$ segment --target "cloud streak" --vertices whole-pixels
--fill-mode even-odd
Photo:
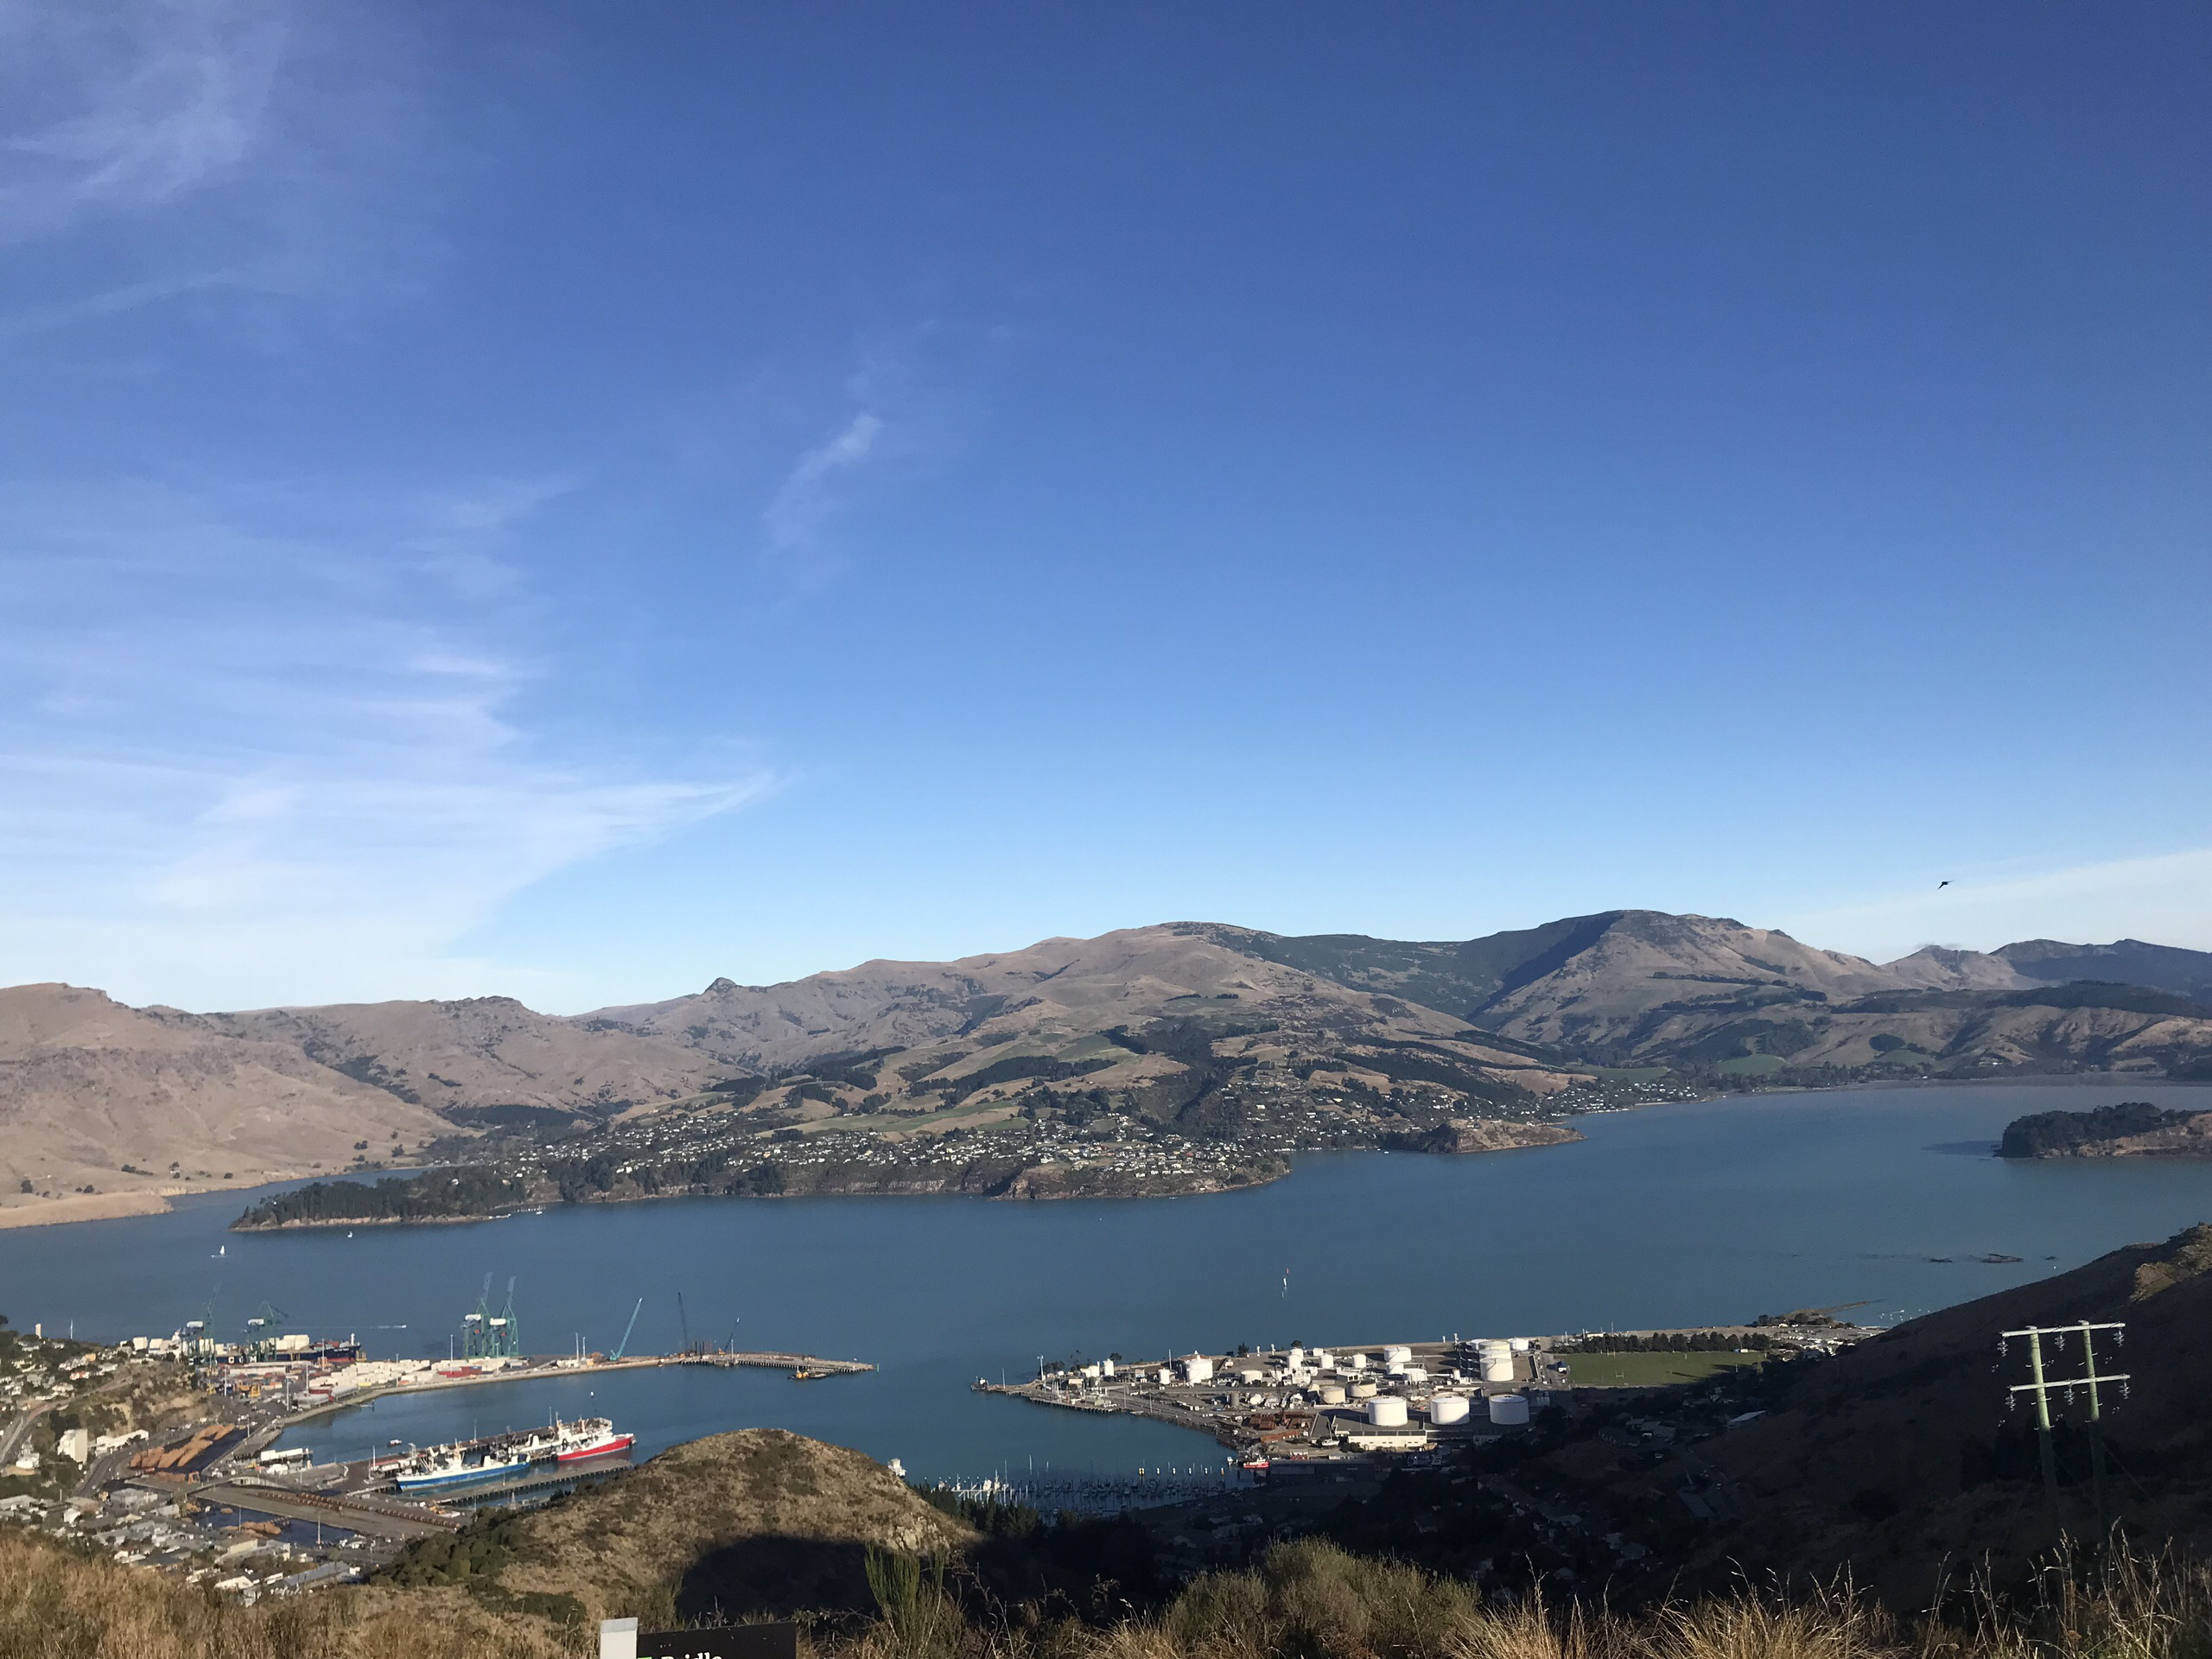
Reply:
[[[0,245],[12,257],[0,340],[58,332],[167,303],[222,295],[235,299],[354,298],[412,287],[433,245],[425,216],[440,195],[430,181],[416,61],[387,18],[343,0],[310,9],[289,0],[127,0],[87,8],[0,0]]]
[[[0,10],[0,47],[15,70],[0,81],[14,118],[0,145],[0,232],[16,239],[58,232],[89,216],[162,206],[234,173],[264,138],[272,85],[285,55],[289,30],[283,10],[258,0],[178,0],[99,8],[54,7],[19,0]]]
[[[761,515],[770,551],[785,563],[805,563],[820,557],[823,529],[842,503],[842,488],[851,475],[878,454],[886,426],[881,418],[871,411],[857,412],[829,440],[805,453],[785,478]]]
[[[457,559],[490,565],[543,495],[531,486],[499,484],[391,505],[351,500],[315,508],[289,492],[184,493],[163,487],[0,495],[0,547],[20,605],[0,632],[0,860],[9,890],[0,908],[0,981],[63,978],[193,1007],[505,990],[560,998],[557,976],[514,973],[460,953],[458,944],[509,898],[555,873],[741,808],[773,786],[765,772],[652,777],[608,760],[546,753],[514,714],[537,673],[495,603],[461,603],[442,572]]]

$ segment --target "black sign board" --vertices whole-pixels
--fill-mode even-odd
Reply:
[[[636,1659],[798,1659],[798,1625],[786,1622],[671,1632],[641,1632],[637,1636]]]

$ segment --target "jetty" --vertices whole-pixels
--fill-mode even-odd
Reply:
[[[410,1364],[386,1376],[378,1372],[389,1363],[368,1362],[363,1366],[378,1380],[318,1398],[319,1391],[309,1389],[270,1425],[259,1444],[265,1444],[282,1430],[337,1412],[397,1395],[489,1384],[688,1365],[779,1370],[815,1377],[871,1372],[877,1369],[872,1363],[783,1352],[715,1351],[614,1357],[539,1357],[458,1366],[425,1361]]]
[[[833,1360],[811,1356],[772,1352],[735,1352],[717,1351],[671,1357],[671,1363],[691,1363],[728,1367],[761,1367],[823,1376],[863,1373],[876,1370],[874,1364],[856,1360]]]

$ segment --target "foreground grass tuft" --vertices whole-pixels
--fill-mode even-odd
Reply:
[[[1751,1591],[1629,1616],[1586,1604],[1481,1600],[1465,1585],[1308,1540],[1276,1547],[1255,1571],[1203,1575],[1158,1614],[1103,1626],[963,1617],[938,1562],[877,1553],[868,1573],[884,1615],[849,1637],[817,1636],[821,1659],[2212,1659],[2212,1569],[2201,1563],[2117,1553],[2103,1563],[2054,1562],[2031,1600],[2006,1604],[1986,1593],[1958,1597],[1950,1619],[1902,1622],[1865,1599],[1834,1587],[1794,1599]],[[81,1555],[30,1535],[0,1529],[0,1659],[568,1659],[595,1651],[595,1632],[485,1607],[463,1588],[341,1590],[248,1609],[160,1575]]]

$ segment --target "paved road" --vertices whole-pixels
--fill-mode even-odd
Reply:
[[[30,1433],[36,1421],[50,1407],[41,1401],[16,1414],[4,1433],[0,1433],[0,1471],[10,1467],[20,1447]]]

